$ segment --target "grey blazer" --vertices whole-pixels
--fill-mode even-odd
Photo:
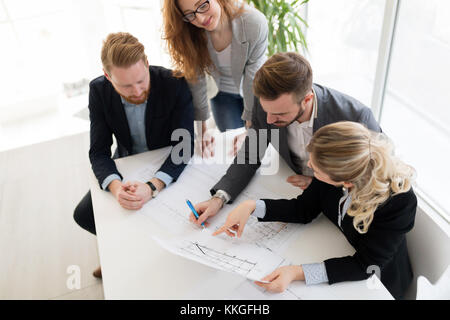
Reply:
[[[262,158],[270,142],[271,134],[271,130],[279,130],[279,143],[273,145],[292,170],[298,174],[302,173],[293,163],[287,141],[287,128],[279,128],[273,125],[267,124],[267,115],[262,108],[256,96],[255,99],[252,122],[252,129],[255,129],[257,133],[259,129],[267,129],[267,137],[263,137],[265,141],[261,141],[259,135],[257,134],[257,144],[258,148],[251,154],[248,149],[249,138],[247,136],[233,163],[228,169],[226,173],[216,185],[210,191],[213,196],[218,190],[223,190],[227,192],[231,198],[230,202],[235,199],[248,184],[258,168],[260,167]],[[316,95],[318,112],[313,124],[313,132],[328,124],[343,121],[352,121],[362,123],[369,129],[378,132],[382,132],[370,109],[357,100],[349,96],[337,91],[317,84],[312,84]],[[237,158],[246,160],[244,164],[237,164]],[[252,164],[251,159],[256,159]]]
[[[236,85],[236,88],[240,89],[242,81],[244,104],[244,111],[242,115],[243,120],[252,120],[253,103],[254,99],[252,87],[254,76],[256,72],[266,60],[266,51],[268,43],[268,24],[264,15],[259,11],[251,6],[245,5],[245,10],[242,15],[232,20],[232,31],[231,54],[232,64],[231,68],[232,72],[232,77]],[[194,119],[203,121],[208,119],[210,115],[208,105],[206,80],[205,76],[201,76],[195,83],[189,83],[193,98],[194,110]],[[218,59],[208,35],[208,49],[214,66],[218,66]],[[219,70],[213,67],[212,76],[219,86],[220,76]]]

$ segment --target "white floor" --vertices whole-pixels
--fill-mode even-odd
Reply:
[[[89,137],[86,132],[12,150],[0,152],[0,282],[0,299],[104,299],[102,282],[92,277],[92,272],[99,264],[96,238],[76,225],[73,219],[73,210],[81,198],[88,190],[88,174],[90,167],[88,156]],[[69,266],[78,266],[81,273],[80,290],[71,290],[67,284],[71,274],[67,273]]]

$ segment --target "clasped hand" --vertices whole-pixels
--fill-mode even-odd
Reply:
[[[132,182],[120,183],[116,189],[115,196],[120,205],[124,208],[130,210],[138,210],[142,208],[144,204],[152,198],[152,192],[151,188],[147,184],[137,181]]]

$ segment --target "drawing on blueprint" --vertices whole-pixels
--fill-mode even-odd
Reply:
[[[185,247],[181,248],[183,250],[201,258],[207,261],[212,263],[219,268],[225,269],[229,271],[238,273],[245,276],[250,273],[257,264],[257,263],[244,258],[218,251],[205,245],[200,244],[197,242],[192,242],[191,240],[190,244]]]
[[[153,239],[164,248],[172,253],[220,270],[238,274],[252,280],[260,281],[265,276],[274,270],[274,268],[285,260],[276,254],[264,248],[260,248],[254,244],[244,243],[235,243],[211,236],[208,232],[186,234],[182,237],[171,239],[164,239],[153,236]]]

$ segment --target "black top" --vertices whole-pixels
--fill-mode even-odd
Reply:
[[[172,141],[172,133],[177,129],[185,129],[190,141],[181,140],[190,147],[189,159],[194,151],[193,107],[191,93],[184,78],[175,78],[170,70],[159,66],[149,66],[151,85],[145,117],[145,129],[148,149],[153,150],[169,146],[175,146],[180,142],[178,136]],[[124,157],[132,154],[132,140],[127,118],[120,96],[115,90],[109,80],[103,75],[90,82],[89,102],[90,120],[90,145],[89,156],[93,170],[100,184],[111,174],[115,173],[122,177],[118,171],[114,162],[111,157],[112,134],[116,137],[118,147],[114,158]],[[171,176],[175,181],[184,169],[187,163],[174,163],[170,155],[159,170]],[[179,153],[184,160],[183,149]]]
[[[396,299],[402,298],[413,277],[412,267],[410,263],[405,234],[413,228],[417,203],[416,196],[411,188],[408,192],[395,195],[390,198],[375,210],[373,220],[366,234],[361,234],[353,227],[353,218],[346,213],[341,225],[343,234],[356,251],[353,256],[332,258],[325,261],[325,265],[329,284],[345,281],[355,281],[367,279],[372,273],[373,266],[377,266],[381,272],[380,279],[383,284]],[[287,200],[272,200],[264,199],[266,206],[266,216],[259,221],[274,221],[293,222],[306,224],[316,218],[321,212],[333,223],[339,228],[338,223],[339,201],[343,194],[342,189],[320,181],[314,178],[311,184],[303,193],[295,199]]]

